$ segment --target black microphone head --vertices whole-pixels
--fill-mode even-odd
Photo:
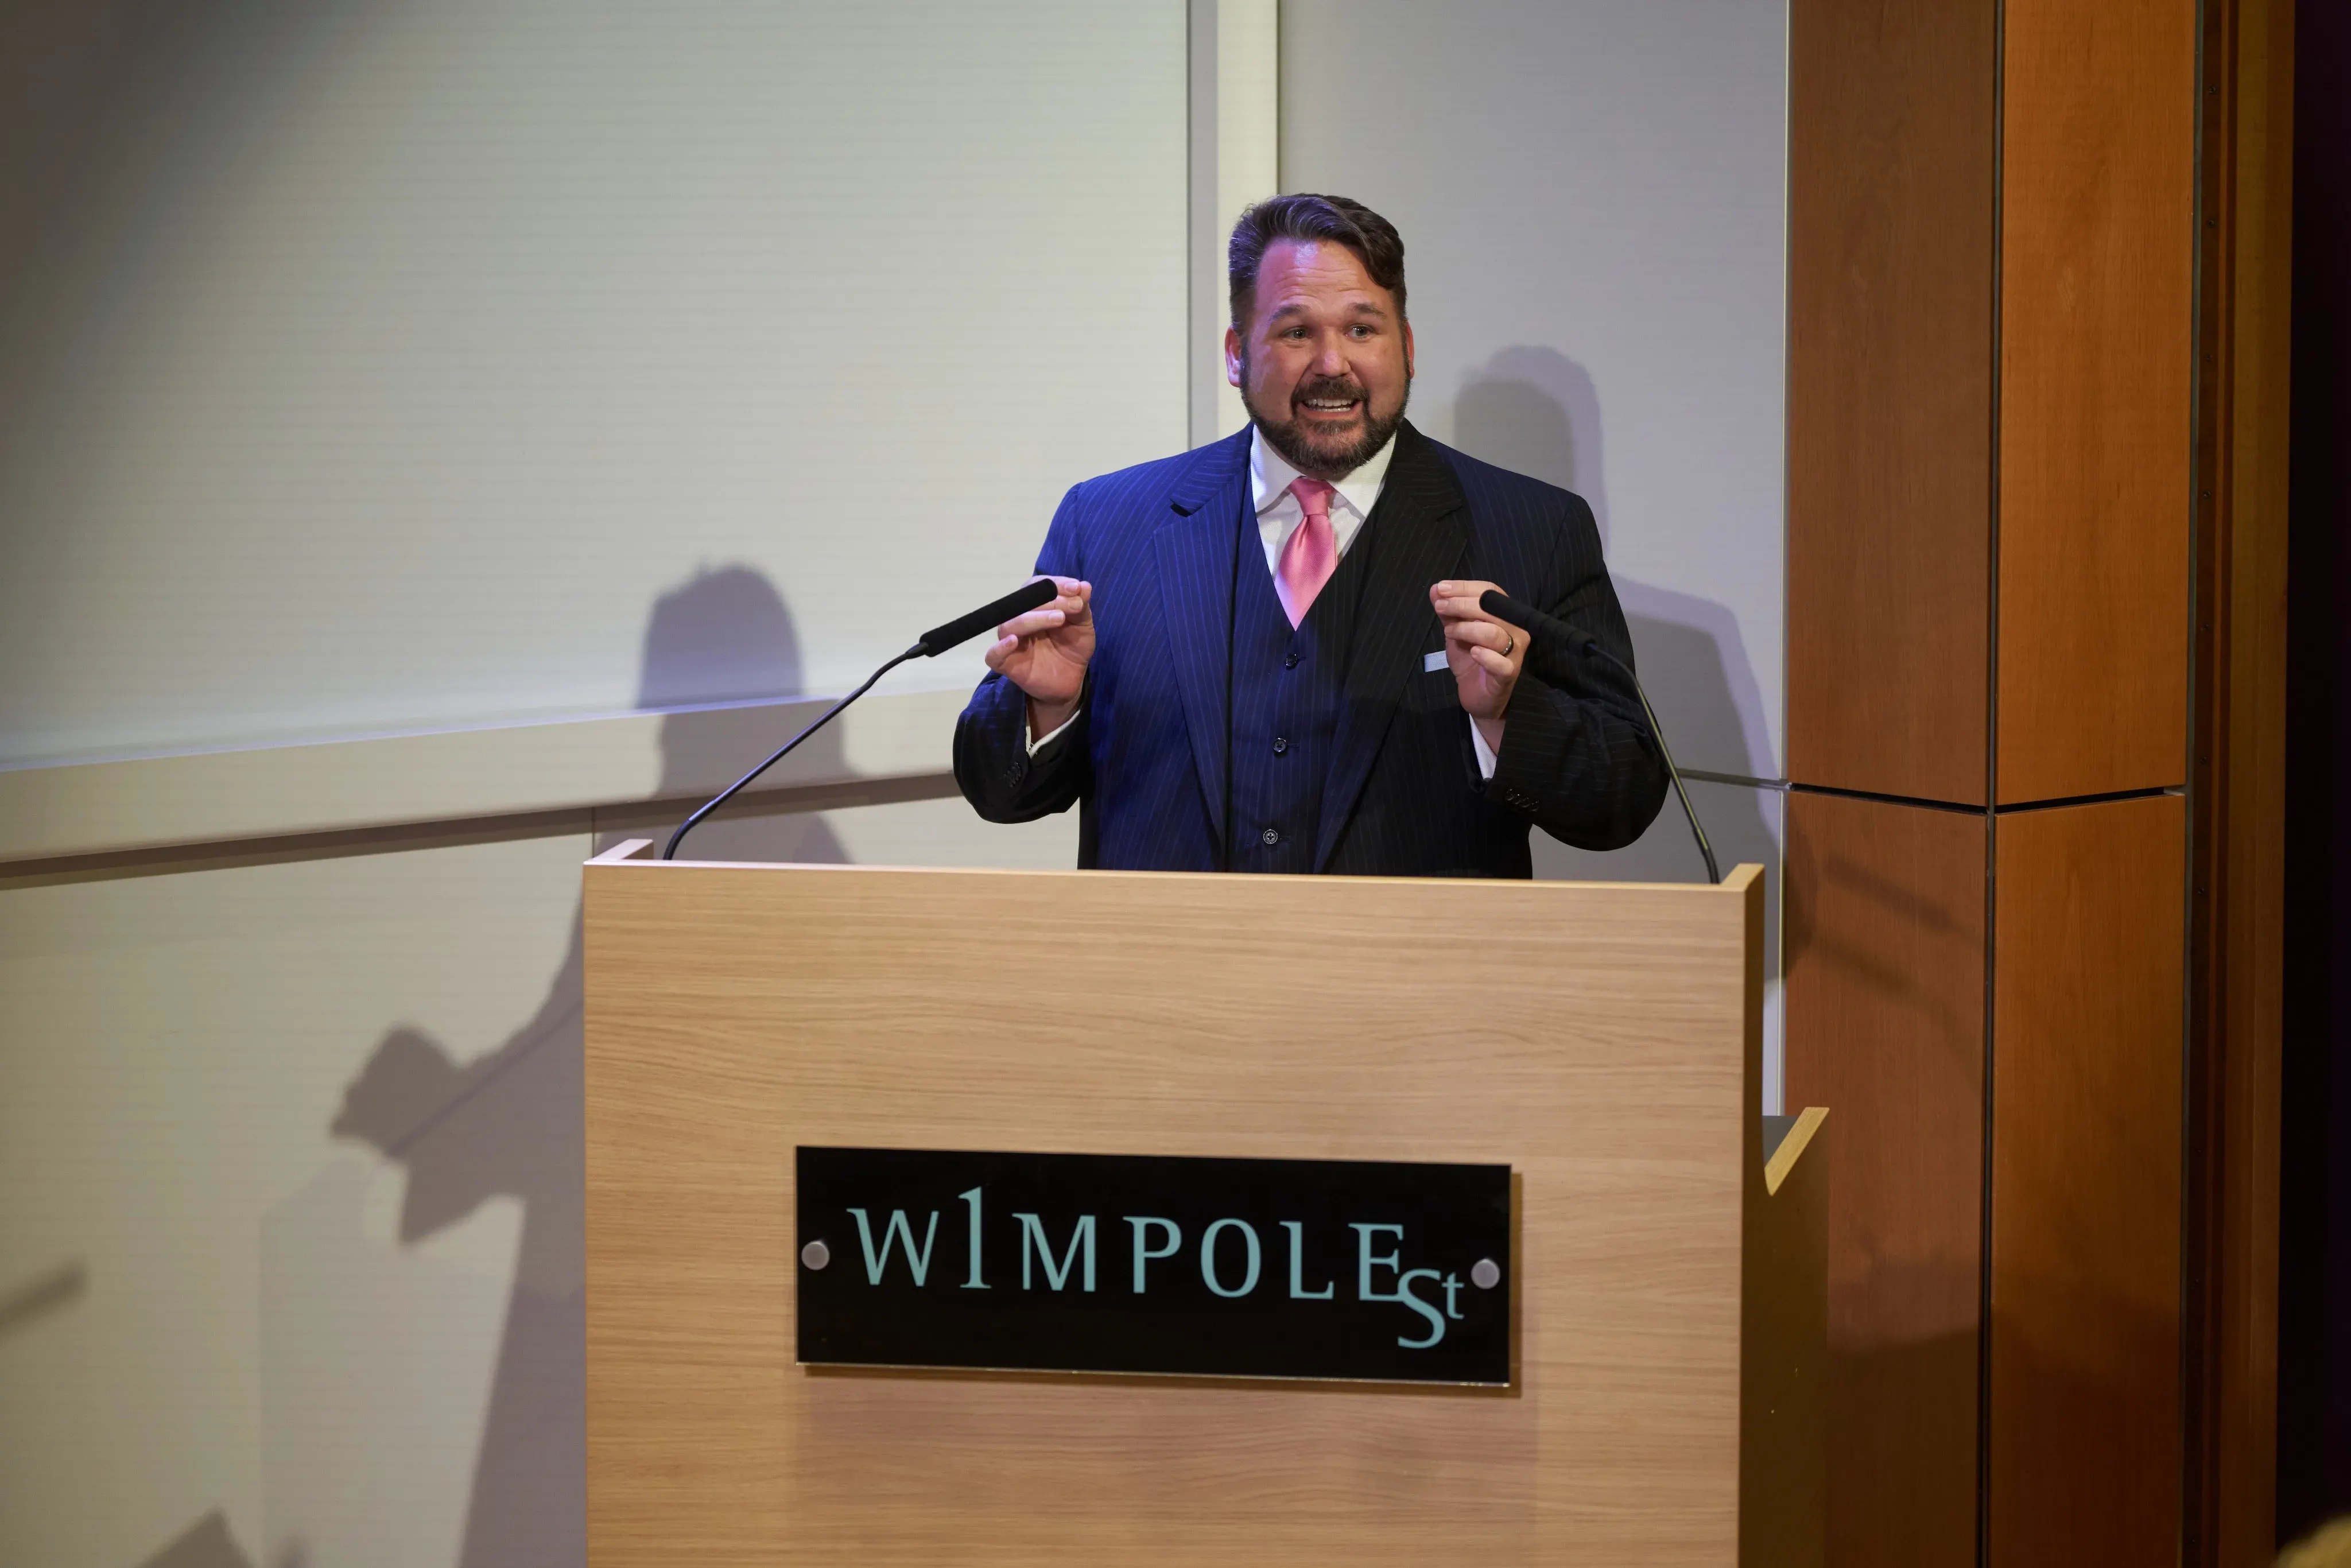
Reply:
[[[1528,632],[1536,631],[1542,613],[1496,589],[1490,589],[1480,594],[1479,606],[1487,613]]]
[[[1060,594],[1058,587],[1051,578],[1038,578],[1000,599],[924,633],[915,646],[925,656],[935,656],[1015,617],[1047,605]]]
[[[1536,640],[1552,639],[1580,653],[1589,654],[1599,651],[1595,638],[1583,630],[1494,589],[1480,594],[1479,605],[1487,613],[1518,627]]]

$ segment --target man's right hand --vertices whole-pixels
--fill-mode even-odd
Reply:
[[[1096,642],[1091,612],[1091,584],[1075,579],[1053,577],[1060,595],[1051,602],[998,626],[998,641],[985,653],[987,666],[1018,685],[1027,695],[1031,739],[1053,733],[1074,714]]]

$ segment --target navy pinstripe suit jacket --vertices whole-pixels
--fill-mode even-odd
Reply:
[[[1425,437],[1402,424],[1380,498],[1350,550],[1370,550],[1322,808],[1313,869],[1333,873],[1530,877],[1530,825],[1581,848],[1613,849],[1635,841],[1656,816],[1668,781],[1639,724],[1640,704],[1628,681],[1597,659],[1583,661],[1577,690],[1548,686],[1524,672],[1513,691],[1494,778],[1482,781],[1451,672],[1423,668],[1444,638],[1426,591],[1438,580],[1484,580],[1587,631],[1628,664],[1634,655],[1587,503],[1565,490],[1484,464]],[[1081,867],[1212,871],[1226,863],[1231,616],[1236,570],[1263,570],[1249,490],[1249,430],[1202,449],[1083,482],[1068,492],[1050,528],[1036,570],[1091,580],[1097,641],[1080,719],[1032,760],[1027,750],[1025,695],[994,673],[983,680],[958,722],[953,756],[960,789],[985,819],[1020,822],[1080,805]]]

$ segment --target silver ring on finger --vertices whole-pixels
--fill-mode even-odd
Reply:
[[[1501,653],[1506,659],[1511,655],[1515,648],[1515,638],[1514,633],[1506,632],[1506,644]]]

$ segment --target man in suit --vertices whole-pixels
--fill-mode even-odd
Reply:
[[[1400,236],[1385,219],[1347,198],[1291,194],[1245,212],[1231,236],[1226,364],[1252,423],[1228,440],[1076,485],[1060,506],[1036,566],[1061,589],[1054,602],[1001,626],[983,680],[956,726],[954,765],[962,792],[987,820],[1020,822],[1080,805],[1081,866],[1134,869],[1530,877],[1530,825],[1585,849],[1614,849],[1637,839],[1659,809],[1667,781],[1629,681],[1595,658],[1573,669],[1573,686],[1550,685],[1528,671],[1526,634],[1484,613],[1478,597],[1496,586],[1587,632],[1628,665],[1634,656],[1587,504],[1568,491],[1478,461],[1425,437],[1403,418],[1413,367]]]

